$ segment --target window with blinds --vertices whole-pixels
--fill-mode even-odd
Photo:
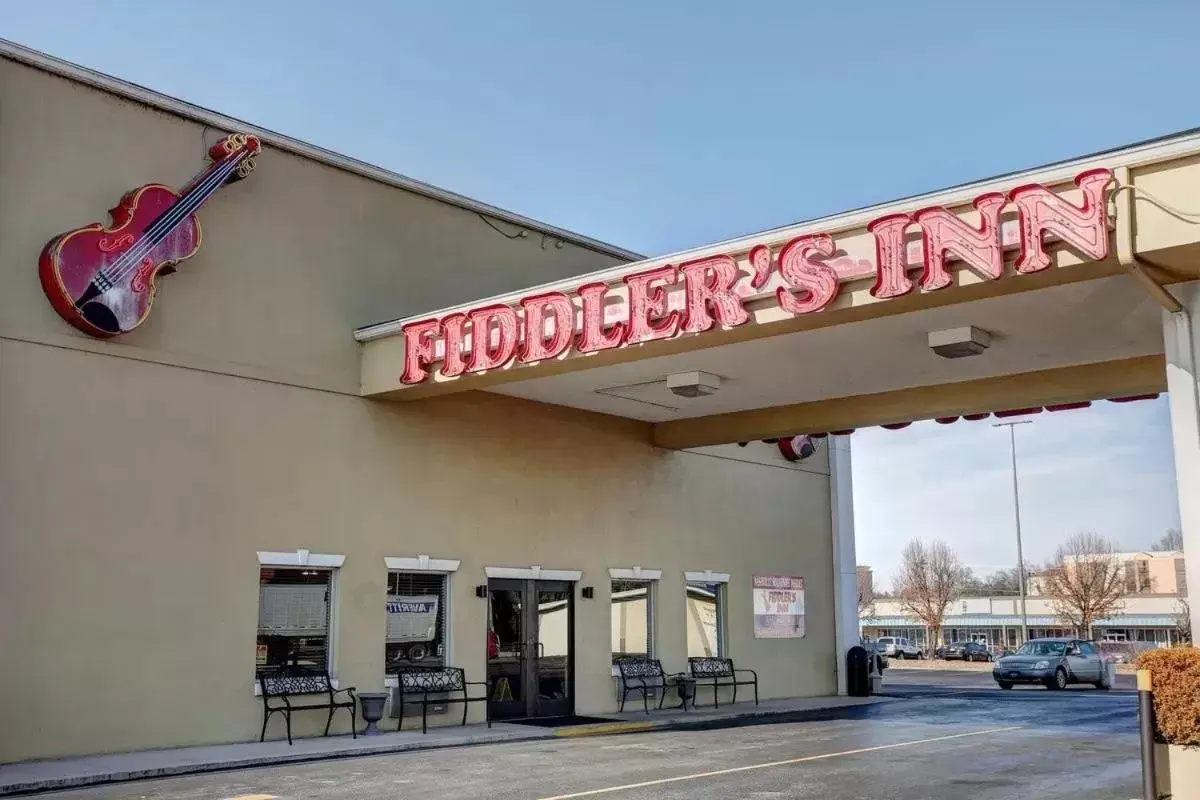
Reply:
[[[709,583],[687,582],[686,587],[687,619],[686,624],[688,657],[724,657],[726,653],[723,616],[724,586],[719,583]]]
[[[1137,562],[1134,560],[1127,560],[1124,564],[1124,571],[1125,591],[1129,594],[1135,594],[1139,592],[1138,583],[1138,577]]]
[[[392,674],[405,667],[423,666],[445,666],[448,576],[440,574],[393,571],[388,574],[385,653],[385,674]]]
[[[611,585],[611,648],[613,663],[621,657],[634,656],[651,657],[653,652],[652,641],[653,636],[652,583],[647,581],[612,580]]]
[[[256,675],[287,667],[302,667],[325,672],[329,667],[329,637],[332,582],[333,570],[265,567],[260,570],[260,595],[256,655]]]

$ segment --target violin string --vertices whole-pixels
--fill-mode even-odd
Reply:
[[[241,160],[240,156],[229,159],[228,163],[212,171],[191,189],[139,238],[136,245],[125,253],[114,265],[116,269],[107,277],[114,283],[120,280],[131,271],[139,266],[142,260],[185,218],[189,215],[214,193]]]
[[[244,150],[236,156],[231,157],[219,167],[213,170],[205,177],[178,202],[171,207],[166,214],[140,237],[134,247],[127,251],[113,264],[114,269],[107,277],[114,284],[139,267],[144,258],[169,235],[172,230],[212,195],[245,157],[248,153]]]
[[[221,168],[214,170],[168,210],[164,216],[139,237],[134,247],[127,251],[114,264],[111,273],[106,276],[114,285],[138,267],[148,254],[169,235],[172,230],[206,200],[219,186],[232,170],[231,165],[223,165]],[[231,159],[235,167],[238,159]]]

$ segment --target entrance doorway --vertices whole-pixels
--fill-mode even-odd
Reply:
[[[573,686],[574,584],[566,581],[492,579],[488,581],[489,615],[488,654],[489,712],[494,719],[571,716],[574,710]]]

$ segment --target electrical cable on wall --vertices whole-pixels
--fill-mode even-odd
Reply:
[[[527,238],[528,232],[523,229],[514,234],[510,234],[505,232],[494,224],[492,221],[482,214],[477,212],[477,216],[495,231],[510,240]]]

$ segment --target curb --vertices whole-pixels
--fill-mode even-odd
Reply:
[[[273,766],[316,762],[429,750],[436,750],[480,745],[553,739],[555,733],[531,731],[528,735],[482,735],[464,740],[396,743],[344,751],[261,756],[227,759],[217,762],[199,762],[129,770],[123,770],[13,782],[3,782],[4,765],[0,765],[0,797],[31,794],[158,778],[222,772]]]
[[[618,722],[590,725],[573,726],[555,729],[552,734],[555,738],[572,738],[577,737],[613,735],[661,729],[662,726],[652,721],[644,722]]]
[[[444,741],[432,740],[385,744],[346,751],[266,755],[129,770],[117,770],[13,782],[4,782],[4,765],[0,765],[0,797],[32,794],[141,780],[353,758],[430,750],[436,750],[479,745],[630,734],[657,731],[710,730],[760,724],[783,723],[843,711],[851,712],[873,705],[897,701],[903,698],[878,695],[874,702],[856,705],[836,705],[787,711],[750,710],[730,716],[711,718],[676,718],[668,720],[619,721],[546,730],[531,729],[528,733],[483,734],[460,740]]]

